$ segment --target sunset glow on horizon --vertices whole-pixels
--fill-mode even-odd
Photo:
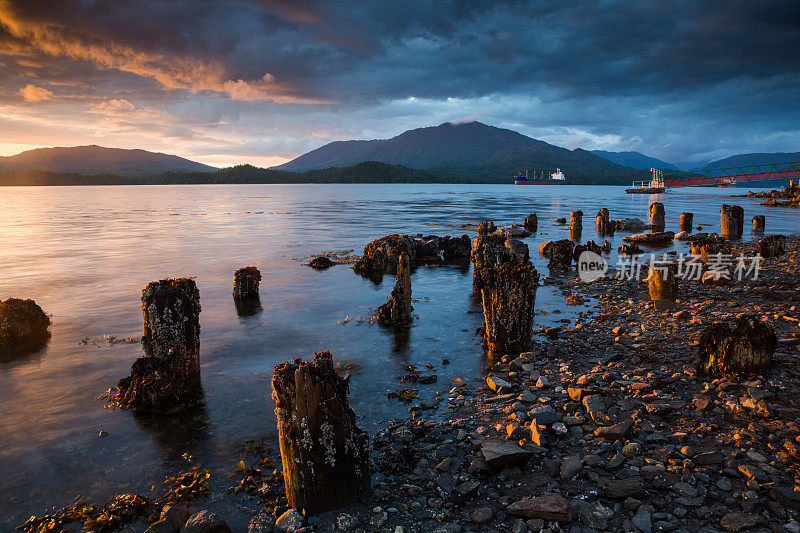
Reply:
[[[519,6],[503,3],[448,4],[421,2],[406,4],[309,2],[299,6],[278,0],[126,3],[0,0],[0,156],[40,147],[88,145],[142,149],[173,154],[218,167],[244,163],[267,166],[279,164],[333,140],[389,138],[408,129],[473,118],[572,149],[635,150],[673,162],[700,162],[741,152],[796,151],[800,143],[797,95],[800,83],[796,45],[797,6],[788,2],[703,4],[641,2],[634,10],[622,5],[581,2]]]

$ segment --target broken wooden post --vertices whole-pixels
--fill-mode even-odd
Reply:
[[[582,227],[582,220],[583,212],[579,210],[577,211],[572,211],[570,214],[570,239],[574,241],[578,241],[581,239]]]
[[[0,301],[0,361],[5,354],[10,354],[18,349],[23,351],[34,350],[43,347],[50,335],[48,328],[51,322],[46,313],[31,299],[8,298],[4,301]]]
[[[234,274],[233,292],[233,296],[237,311],[240,316],[249,316],[253,314],[261,307],[259,293],[259,286],[261,278],[261,272],[254,266],[248,266],[236,270]]]
[[[693,213],[689,212],[681,213],[679,220],[679,232],[686,232],[691,233],[693,228]]]
[[[199,358],[200,332],[199,315],[201,310],[199,291],[193,278],[177,278],[151,282],[144,290],[141,297],[143,313],[144,331],[142,343],[146,356],[136,360],[131,367],[131,375],[118,381],[117,387],[118,391],[117,401],[119,405],[139,411],[168,412],[199,403],[203,397],[201,382]]]
[[[480,220],[478,226],[478,235],[488,235],[494,233],[497,229],[493,222],[485,220]]]
[[[729,239],[735,239],[742,236],[743,228],[744,210],[739,206],[735,206],[723,204],[720,210],[720,219],[721,235]]]
[[[765,229],[765,215],[755,215],[752,219],[752,228],[753,232],[763,233]]]
[[[536,213],[531,213],[525,218],[524,223],[524,228],[529,231],[533,233],[537,231],[538,227],[538,219]]]
[[[743,315],[738,318],[733,331],[724,323],[713,323],[703,331],[699,345],[699,365],[698,369],[700,374],[736,380],[741,380],[768,371],[771,366],[772,356],[777,348],[777,338],[772,328],[752,315]]]
[[[482,291],[482,301],[485,318],[484,333],[487,346],[491,354],[517,354],[525,351],[530,347],[536,292],[539,277],[537,272],[530,262],[509,261],[497,264],[489,268],[485,276],[486,284]]]
[[[786,244],[786,236],[782,235],[772,235],[759,239],[757,246],[757,253],[766,258],[776,257],[781,255],[785,252]]]
[[[660,202],[655,202],[650,205],[649,212],[650,220],[651,218],[652,230],[654,232],[663,232],[665,228],[665,212],[663,204]]]
[[[650,298],[657,310],[665,309],[672,306],[677,298],[678,289],[677,272],[677,265],[673,263],[655,263],[650,265],[648,277],[648,288]]]
[[[574,243],[570,240],[566,239],[556,241],[552,242],[549,251],[549,259],[550,259],[548,267],[551,269],[569,269],[571,266]]]
[[[412,314],[413,308],[411,304],[411,296],[412,292],[410,278],[410,261],[407,253],[402,252],[398,261],[395,284],[388,301],[379,307],[377,311],[377,319],[379,323],[389,326],[409,325],[412,321]]]
[[[368,493],[370,485],[369,440],[367,434],[357,426],[355,414],[348,404],[349,381],[339,376],[334,369],[331,352],[325,351],[315,355],[313,363],[299,359],[278,364],[275,368],[272,379],[273,397],[276,403],[277,427],[287,501],[290,506],[307,516],[335,509],[356,501]]]
[[[613,235],[615,230],[616,223],[610,220],[610,211],[606,208],[601,208],[598,213],[596,217],[596,231],[602,236],[609,235]]]
[[[473,291],[478,295],[483,287],[484,282],[482,277],[486,267],[495,264],[497,258],[502,252],[505,239],[499,235],[495,234],[479,234],[474,240],[471,255],[471,260],[473,264]]]

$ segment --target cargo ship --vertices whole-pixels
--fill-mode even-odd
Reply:
[[[558,167],[555,172],[551,173],[549,177],[544,177],[544,173],[539,177],[534,176],[529,178],[527,170],[523,176],[521,172],[514,176],[514,185],[544,185],[548,184],[553,185],[560,185],[566,183],[565,176]]]

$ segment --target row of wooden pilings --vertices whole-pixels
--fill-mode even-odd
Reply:
[[[367,435],[357,426],[355,415],[348,403],[348,380],[336,374],[330,352],[316,353],[313,361],[294,360],[276,365],[272,379],[272,394],[276,404],[278,435],[288,504],[305,515],[328,511],[359,499],[368,492],[370,483],[369,445]],[[132,364],[131,375],[118,381],[116,400],[118,404],[142,412],[168,412],[203,402],[199,355],[200,313],[200,295],[195,281],[189,277],[151,282],[142,293],[144,332],[142,342],[145,354]],[[473,288],[480,298],[484,314],[484,339],[490,354],[504,355],[523,352],[530,348],[536,293],[540,276],[531,262],[528,246],[520,240],[504,236],[489,222],[482,221],[472,246],[471,259],[474,265]],[[404,253],[399,256],[395,285],[389,301],[377,311],[380,322],[394,326],[408,324],[412,319],[409,257]],[[610,252],[610,245],[601,247],[592,241],[576,246],[571,239],[543,242],[539,252],[548,258],[550,269],[570,267],[580,251]],[[256,267],[246,267],[235,272],[233,296],[240,314],[251,313],[260,306],[258,293],[261,274]],[[674,301],[678,288],[673,266],[651,265],[650,294],[652,300]],[[723,205],[721,211],[721,231],[741,236],[744,212],[740,207]],[[617,226],[605,207],[596,215],[596,228],[602,234],[612,234]],[[650,206],[653,231],[665,229],[664,205],[657,202]],[[570,214],[570,234],[575,241],[581,237],[583,212],[575,211]],[[681,213],[680,231],[692,232],[693,213]],[[532,214],[525,218],[524,226],[530,233],[538,229],[537,215]],[[753,217],[754,230],[764,230],[764,216]]]

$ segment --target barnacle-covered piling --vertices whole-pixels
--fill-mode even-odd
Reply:
[[[482,290],[482,301],[485,319],[484,331],[486,343],[490,353],[500,354],[519,353],[527,350],[530,346],[536,293],[539,276],[532,264],[528,261],[513,260],[496,264],[488,268],[484,275],[485,285]]]
[[[201,310],[199,292],[194,280],[189,277],[151,282],[142,293],[144,332],[142,343],[146,356],[136,360],[131,367],[131,375],[120,380],[117,385],[117,404],[139,411],[168,412],[200,403],[202,399],[202,391],[199,360],[200,332],[199,315]]]
[[[368,493],[370,484],[369,449],[369,438],[356,424],[355,414],[348,404],[349,382],[335,372],[330,351],[315,354],[313,363],[297,359],[279,364],[275,367],[272,380],[273,397],[276,403],[277,426],[287,500],[290,505],[306,516],[335,509],[358,500]]]

